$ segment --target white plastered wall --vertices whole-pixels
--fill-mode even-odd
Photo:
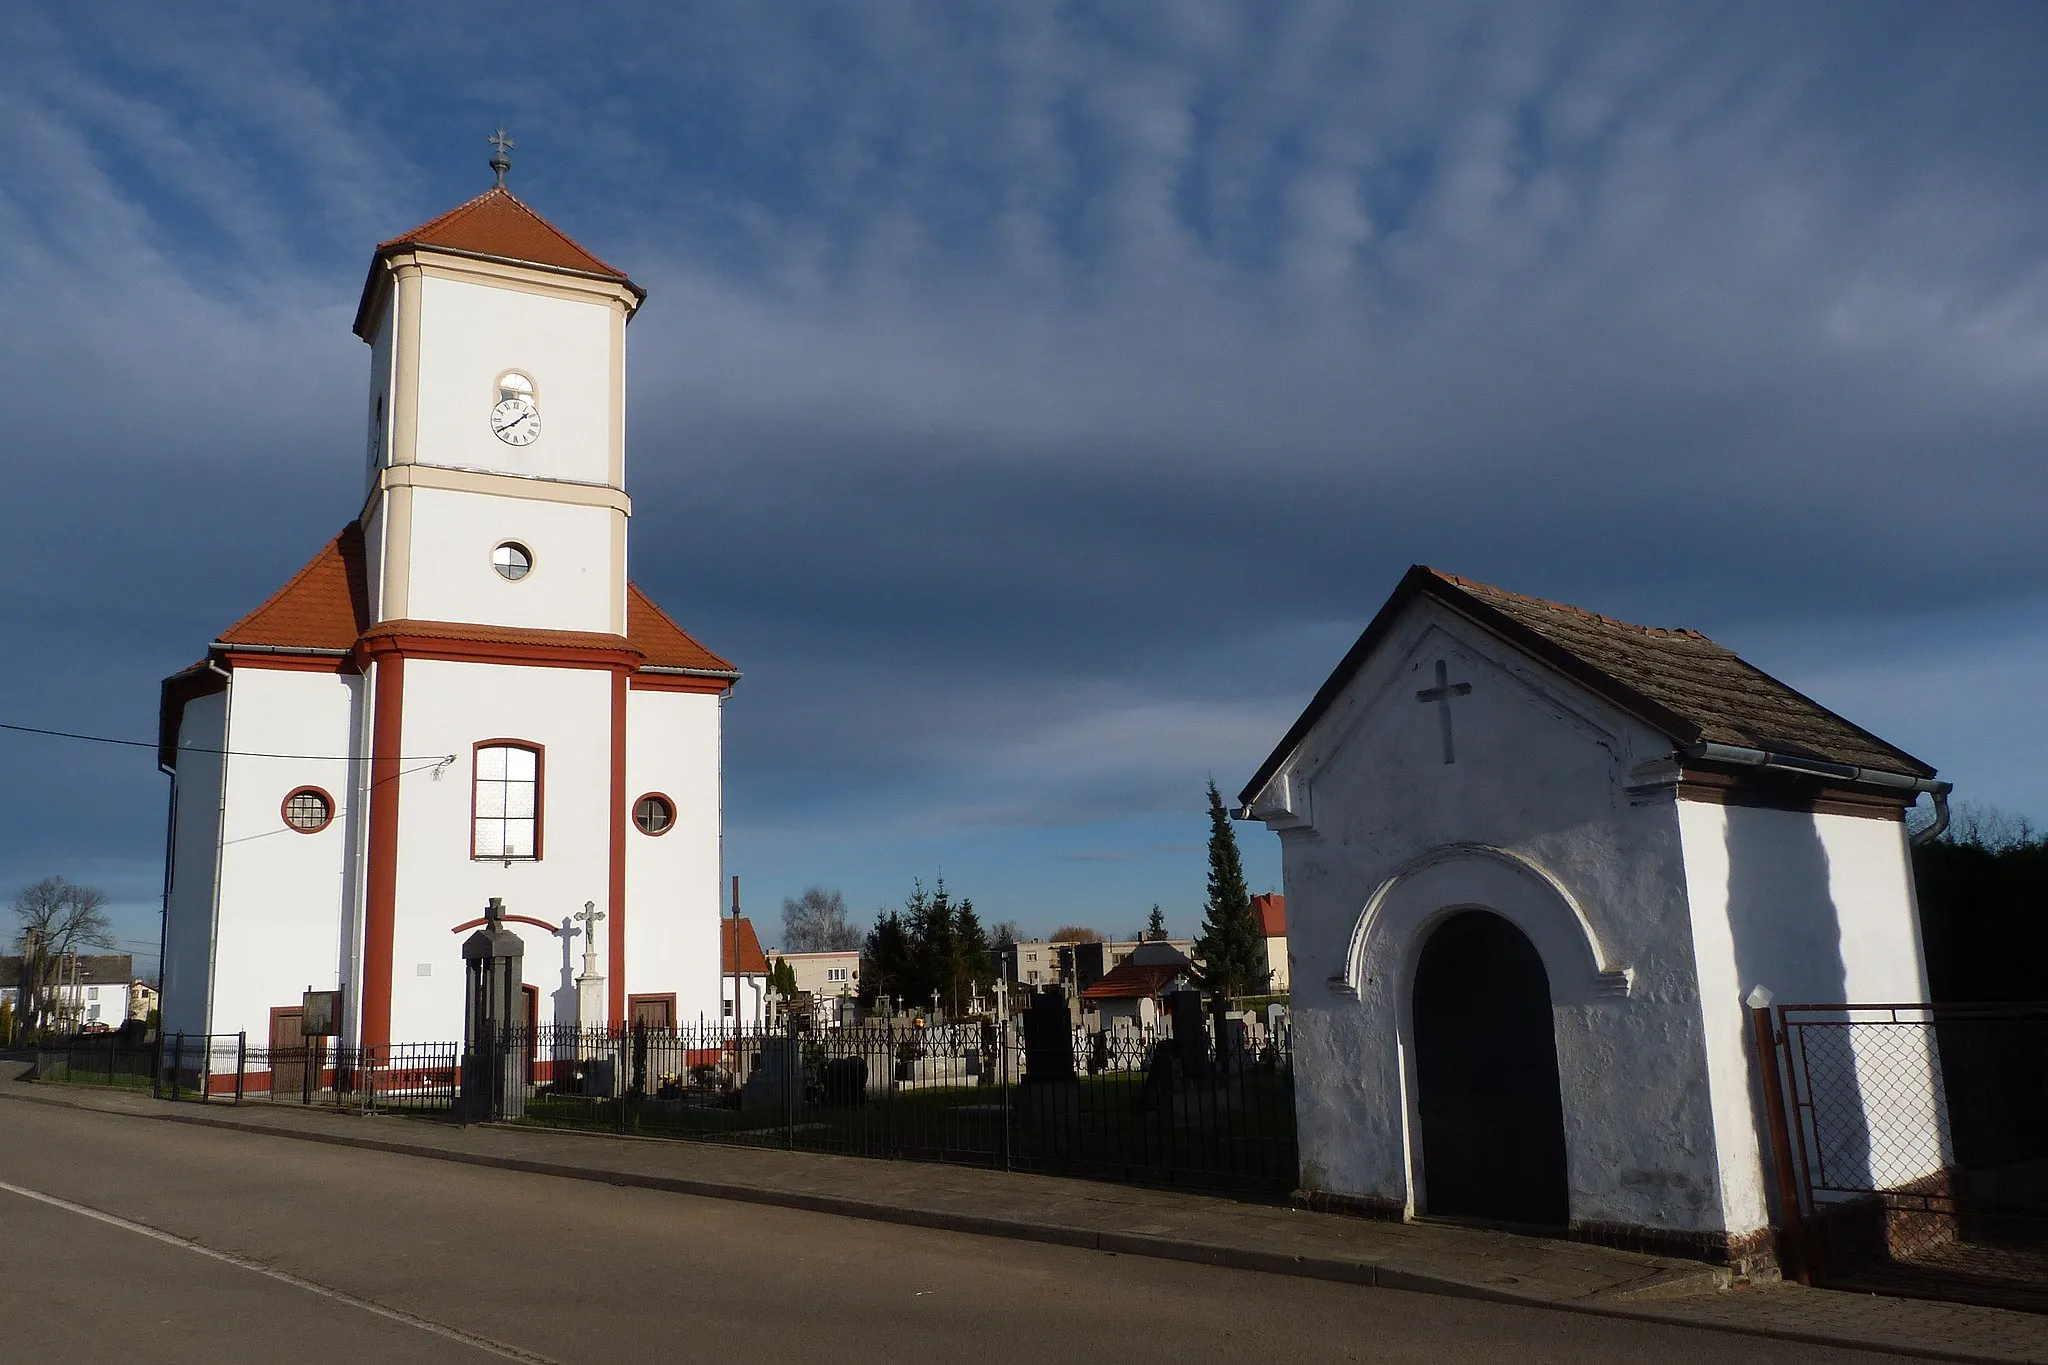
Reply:
[[[227,693],[222,692],[189,701],[184,708],[178,738],[172,836],[172,873],[166,904],[161,1012],[163,1034],[206,1032],[212,977],[213,911],[224,773],[220,750],[226,748]]]
[[[668,796],[675,808],[675,825],[657,838],[630,827],[627,832],[626,889],[629,994],[675,994],[678,1024],[718,1018],[720,875],[720,698],[715,695],[632,688],[628,693],[627,807],[652,791]]]
[[[501,284],[476,283],[429,274],[422,282],[420,310],[419,409],[416,459],[420,463],[598,484],[612,483],[612,451],[624,434],[613,430],[614,305],[598,299],[587,302],[534,293]],[[528,446],[514,447],[498,440],[489,426],[498,377],[510,369],[528,375],[536,385],[542,435]]]
[[[354,841],[362,835],[363,817],[351,801],[361,678],[353,674],[237,666],[234,675],[225,829],[222,844],[212,1034],[247,1032],[252,1048],[268,1045],[270,1008],[299,1005],[303,991],[341,989],[346,946],[346,912],[354,897]],[[281,807],[289,794],[301,786],[316,786],[329,797],[335,818],[321,832],[304,834],[286,825]]]
[[[1915,1003],[1928,999],[1906,834],[1901,821],[1833,813],[1804,813],[1683,800],[1676,803],[1684,845],[1728,1225],[1737,1230],[1765,1225],[1768,1211],[1746,997],[1755,986],[1765,986],[1780,1004]],[[1940,1168],[1937,1080],[1930,1033],[1914,1025],[1815,1031],[1813,1048],[1848,1047],[1854,1056],[1814,1058],[1822,1076],[1856,1076],[1859,1088],[1883,1093],[1883,1102],[1868,1105],[1852,1140],[1828,1137],[1835,1171],[1856,1170],[1879,1188],[1906,1183]],[[1837,1086],[1841,1100],[1859,1099]]]
[[[613,552],[613,539],[625,535],[625,516],[616,509],[419,487],[413,490],[406,615],[414,619],[475,623],[523,628],[608,632],[614,630],[614,600],[624,592],[611,567],[624,556]],[[507,540],[522,544],[533,554],[533,570],[521,580],[506,580],[491,564],[494,547]]]
[[[611,675],[605,670],[462,663],[409,658],[405,666],[401,748],[406,756],[456,755],[456,760],[437,782],[430,772],[415,771],[402,779],[396,874],[390,1036],[394,1043],[459,1040],[463,1025],[461,943],[452,926],[481,916],[489,897],[501,897],[509,911],[558,925],[589,901],[609,914]],[[473,746],[490,739],[516,739],[543,746],[541,857],[535,861],[471,859]],[[522,923],[513,927],[525,943],[524,980],[537,988],[544,1020],[563,980],[560,938]],[[599,933],[599,963],[609,974],[607,938]],[[572,962],[580,967],[580,939]]]
[[[1298,1112],[1304,1187],[1426,1209],[1409,1048],[1412,977],[1423,943],[1443,916],[1470,905],[1515,921],[1542,954],[1552,990],[1573,1220],[1689,1231],[1720,1231],[1721,1201],[1678,830],[1669,799],[1640,803],[1630,789],[1630,770],[1671,750],[1669,742],[1440,606],[1419,601],[1281,772],[1291,808],[1266,817],[1281,830],[1293,973]],[[1437,707],[1416,701],[1440,658],[1472,691],[1452,702],[1456,762],[1444,764]]]

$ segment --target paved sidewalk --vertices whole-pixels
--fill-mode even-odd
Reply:
[[[131,1092],[17,1082],[17,1066],[0,1064],[0,1098],[280,1136],[535,1173],[1130,1254],[1693,1326],[1935,1359],[2048,1363],[2048,1315],[1773,1285],[1728,1286],[1726,1274],[1693,1262],[1471,1228],[1369,1221],[1188,1193],[965,1167],[496,1126],[473,1127],[266,1105],[174,1104]]]

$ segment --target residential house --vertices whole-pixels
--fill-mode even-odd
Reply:
[[[730,1022],[737,1018],[741,1024],[763,1024],[772,1016],[767,986],[769,965],[750,917],[721,919],[720,999],[722,1020]]]
[[[790,953],[771,949],[768,958],[788,962],[794,974],[797,991],[810,995],[817,1022],[824,1024],[837,1024],[849,1021],[853,1004],[860,992],[860,953],[856,950]]]
[[[43,1007],[47,1026],[59,1030],[117,1027],[129,1017],[128,983],[133,977],[133,962],[131,954],[66,954],[56,965],[54,979]],[[0,990],[13,995],[16,1018],[26,1020],[31,1012],[30,992],[20,957],[0,957]]]
[[[1290,991],[1284,895],[1275,892],[1252,897],[1252,908],[1264,939],[1266,959],[1269,971],[1268,991],[1281,995]]]

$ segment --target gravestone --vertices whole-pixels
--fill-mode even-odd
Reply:
[[[1216,1021],[1216,1049],[1219,1066],[1226,1071],[1242,1070],[1250,1058],[1247,1016],[1239,1013],[1218,1014]]]
[[[1079,1090],[1074,1057],[1071,1013],[1063,990],[1055,985],[1034,996],[1024,1017],[1025,1071],[1020,1093],[1024,1109],[1040,1130],[1040,1139],[1051,1150],[1061,1150],[1079,1115]]]
[[[1175,1055],[1184,1077],[1194,1077],[1205,1073],[1208,1068],[1209,1050],[1209,1035],[1203,1015],[1202,1000],[1199,992],[1192,990],[1170,992],[1166,997],[1169,1008]]]
[[[771,1037],[761,1038],[753,1068],[742,1089],[740,1106],[743,1113],[789,1114],[802,1106],[802,1070],[799,1040],[793,1037]]]
[[[1025,1085],[1035,1085],[1070,1082],[1076,1079],[1069,1008],[1063,990],[1054,986],[1034,996],[1024,1018],[1025,1050]]]
[[[858,1108],[866,1103],[868,1066],[866,1059],[859,1056],[845,1056],[826,1061],[821,1068],[821,1085],[824,1105],[835,1108]]]

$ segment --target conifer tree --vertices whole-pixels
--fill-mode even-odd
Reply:
[[[1271,974],[1265,962],[1263,938],[1254,915],[1234,833],[1216,784],[1211,779],[1207,790],[1210,822],[1208,894],[1203,924],[1194,944],[1195,955],[1202,961],[1203,983],[1219,996],[1239,996],[1263,990]]]
[[[1147,941],[1164,941],[1169,937],[1165,920],[1160,906],[1156,902],[1151,909],[1143,936]]]

